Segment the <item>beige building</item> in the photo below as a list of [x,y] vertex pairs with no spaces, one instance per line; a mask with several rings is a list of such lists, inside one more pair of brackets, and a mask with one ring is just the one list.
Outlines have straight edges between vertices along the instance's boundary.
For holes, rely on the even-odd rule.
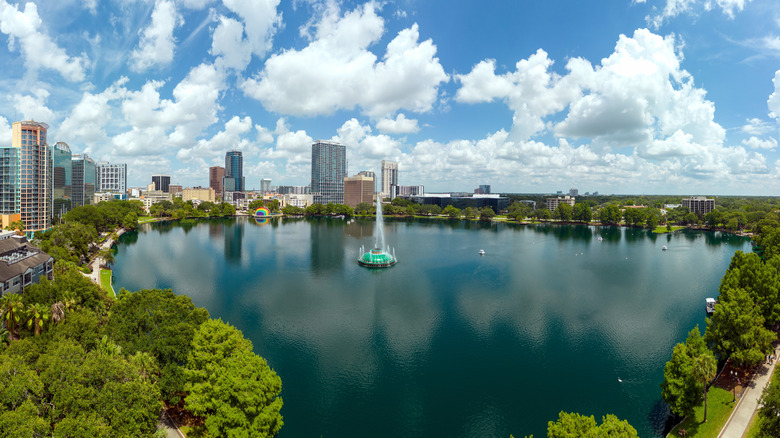
[[19,203],[21,219],[25,223],[26,231],[33,234],[37,231],[42,231],[51,228],[52,206],[52,156],[51,149],[47,143],[47,124],[33,121],[22,121],[12,123],[12,148],[18,149],[21,165],[19,175]]
[[199,187],[189,188],[183,189],[182,194],[182,200],[185,201],[196,200],[212,202],[212,203],[216,202],[216,194],[214,189],[210,187],[205,188]]
[[347,177],[344,178],[344,204],[354,208],[360,203],[372,203],[374,194],[374,179],[370,177],[358,175],[359,176]]
[[704,215],[714,210],[715,204],[715,200],[711,199],[701,196],[696,196],[686,199],[682,199],[682,206],[688,208],[690,212],[702,215]]
[[547,209],[553,213],[557,208],[560,203],[566,203],[573,207],[575,204],[575,197],[566,196],[565,197],[547,198],[546,201]]

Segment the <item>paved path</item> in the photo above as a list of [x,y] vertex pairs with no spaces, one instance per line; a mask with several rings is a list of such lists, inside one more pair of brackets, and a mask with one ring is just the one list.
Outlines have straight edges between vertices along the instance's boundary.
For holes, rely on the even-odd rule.
[[158,429],[166,430],[166,437],[169,438],[185,438],[185,437],[178,428],[177,426],[167,414],[165,410],[162,410],[160,418],[158,422]]
[[[752,380],[745,390],[736,407],[726,424],[717,438],[741,438],[746,432],[751,419],[758,406],[764,389],[768,384],[773,371],[777,363],[777,359],[770,365],[765,362],[760,366]],[[778,354],[776,348],[775,357],[777,358]]]
[[[84,273],[85,276],[91,279],[94,284],[100,285],[100,264],[102,260],[98,257],[95,257],[90,263],[93,271],[89,274]],[[111,248],[114,242],[111,238],[107,238],[100,247],[99,249]],[[121,228],[117,232],[117,238],[125,233],[125,229]]]

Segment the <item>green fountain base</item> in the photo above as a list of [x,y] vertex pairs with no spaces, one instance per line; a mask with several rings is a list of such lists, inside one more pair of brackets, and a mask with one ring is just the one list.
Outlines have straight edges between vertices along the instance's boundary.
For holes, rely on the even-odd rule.
[[375,248],[361,255],[357,261],[362,266],[374,268],[385,268],[393,266],[397,261],[395,257],[382,249]]

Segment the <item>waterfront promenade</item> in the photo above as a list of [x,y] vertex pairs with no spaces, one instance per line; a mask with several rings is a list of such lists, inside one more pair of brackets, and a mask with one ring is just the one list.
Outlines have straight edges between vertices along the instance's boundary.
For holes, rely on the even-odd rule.
[[[745,390],[737,405],[729,419],[717,438],[741,438],[746,432],[751,420],[757,409],[764,390],[767,386],[777,363],[777,359],[770,364],[763,363],[756,372],[755,376]],[[778,350],[776,347],[775,352],[777,358]]]

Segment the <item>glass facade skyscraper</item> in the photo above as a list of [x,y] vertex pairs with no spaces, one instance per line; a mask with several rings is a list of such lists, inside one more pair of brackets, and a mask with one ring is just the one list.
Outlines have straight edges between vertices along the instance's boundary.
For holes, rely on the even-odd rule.
[[[241,192],[246,190],[245,181],[243,174],[243,161],[242,152],[237,150],[233,150],[226,153],[223,186],[223,191],[237,191]],[[234,181],[226,181],[231,178]]]
[[344,179],[347,175],[346,147],[338,143],[320,140],[312,144],[312,150],[311,191],[314,203],[319,203],[325,205],[331,202],[342,204],[344,203]]
[[52,149],[53,173],[53,217],[59,218],[72,209],[72,203],[73,199],[72,192],[72,154],[68,144],[64,142],[57,142]]
[[73,207],[88,205],[92,205],[96,186],[96,166],[94,160],[85,154],[75,154],[72,159],[72,181]]

